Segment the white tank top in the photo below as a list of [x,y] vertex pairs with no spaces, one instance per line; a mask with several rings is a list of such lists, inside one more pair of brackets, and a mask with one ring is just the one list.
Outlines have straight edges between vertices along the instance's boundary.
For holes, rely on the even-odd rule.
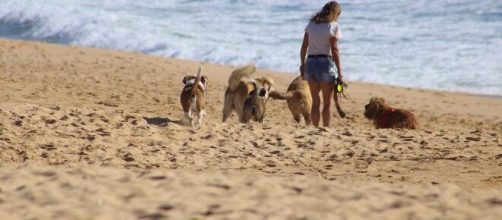
[[327,55],[331,55],[330,45],[329,38],[332,37],[336,37],[337,39],[341,38],[341,33],[339,25],[335,22],[327,23],[321,23],[317,24],[314,22],[310,22],[305,29],[305,32],[308,33],[308,43],[309,41],[308,50],[308,55],[321,55],[319,54]]

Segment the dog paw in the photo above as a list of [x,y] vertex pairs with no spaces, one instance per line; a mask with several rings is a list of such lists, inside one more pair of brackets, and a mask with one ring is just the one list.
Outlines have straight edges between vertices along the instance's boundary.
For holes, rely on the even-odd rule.
[[342,118],[345,118],[346,117],[346,113],[344,112],[339,112],[339,116]]

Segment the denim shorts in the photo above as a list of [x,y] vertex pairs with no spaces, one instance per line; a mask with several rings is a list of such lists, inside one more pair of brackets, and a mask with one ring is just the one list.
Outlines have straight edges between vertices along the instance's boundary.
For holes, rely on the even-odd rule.
[[316,81],[320,83],[322,82],[335,81],[337,77],[337,70],[335,62],[333,61],[331,57],[308,57],[307,59],[305,72],[304,79],[308,81]]

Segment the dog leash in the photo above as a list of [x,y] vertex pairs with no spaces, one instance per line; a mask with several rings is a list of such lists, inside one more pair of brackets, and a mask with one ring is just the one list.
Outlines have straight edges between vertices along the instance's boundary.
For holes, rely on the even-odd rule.
[[336,95],[340,98],[344,97],[342,98],[348,99],[347,91],[348,89],[348,85],[341,80],[342,79],[337,78],[336,81],[336,89],[335,87]]

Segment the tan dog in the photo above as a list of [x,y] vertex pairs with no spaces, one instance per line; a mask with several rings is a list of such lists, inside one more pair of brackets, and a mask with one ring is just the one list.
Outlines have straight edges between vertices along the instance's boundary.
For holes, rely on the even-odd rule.
[[[291,83],[288,88],[286,93],[282,93],[274,91],[270,92],[270,97],[274,99],[279,99],[287,101],[288,107],[293,115],[294,119],[299,123],[300,123],[302,115],[307,126],[311,124],[311,116],[312,98],[309,86],[307,80],[302,80],[300,76],[297,76]],[[337,96],[335,92],[334,99],[337,110],[340,117],[344,118],[346,114],[344,113],[339,104]]]
[[262,123],[265,116],[266,103],[268,99],[268,97],[264,97],[266,93],[266,92],[265,88],[259,87],[255,81],[250,82],[253,84],[254,89],[248,96],[245,101],[243,109],[243,113],[241,121],[243,123],[248,123],[251,119],[257,122],[258,122]]
[[254,79],[250,79],[251,75],[256,71],[255,65],[248,65],[243,67],[236,69],[232,72],[228,82],[228,86],[225,95],[223,111],[223,117],[222,121],[226,122],[231,115],[233,111],[236,111],[239,119],[239,121],[243,122],[244,108],[246,100],[249,96],[251,92],[255,89],[253,82],[257,84],[255,85],[260,88],[260,97],[265,98],[265,102],[269,96],[269,92],[273,89],[273,80],[267,77],[256,78]]
[[[205,110],[205,93],[207,86],[208,79],[206,76],[202,76],[202,66],[200,66],[198,71],[197,76],[192,75],[188,75],[183,78],[183,82],[185,85],[180,96],[180,101],[186,118],[189,122],[193,128],[201,126],[202,120],[206,113]],[[197,117],[197,124],[194,123],[194,115],[198,116]]]
[[365,105],[365,109],[364,116],[369,119],[373,121],[376,128],[394,128],[415,129],[419,126],[414,115],[410,111],[402,109],[396,109],[392,108],[386,104],[384,99],[375,97],[370,100],[369,104]]
[[302,115],[307,126],[308,125],[311,124],[311,113],[312,99],[310,89],[308,84],[306,80],[302,80],[300,76],[292,81],[288,88],[286,93],[282,93],[274,91],[271,92],[270,95],[271,98],[276,99],[286,100],[288,107],[293,115],[294,118],[297,123],[300,123]]

